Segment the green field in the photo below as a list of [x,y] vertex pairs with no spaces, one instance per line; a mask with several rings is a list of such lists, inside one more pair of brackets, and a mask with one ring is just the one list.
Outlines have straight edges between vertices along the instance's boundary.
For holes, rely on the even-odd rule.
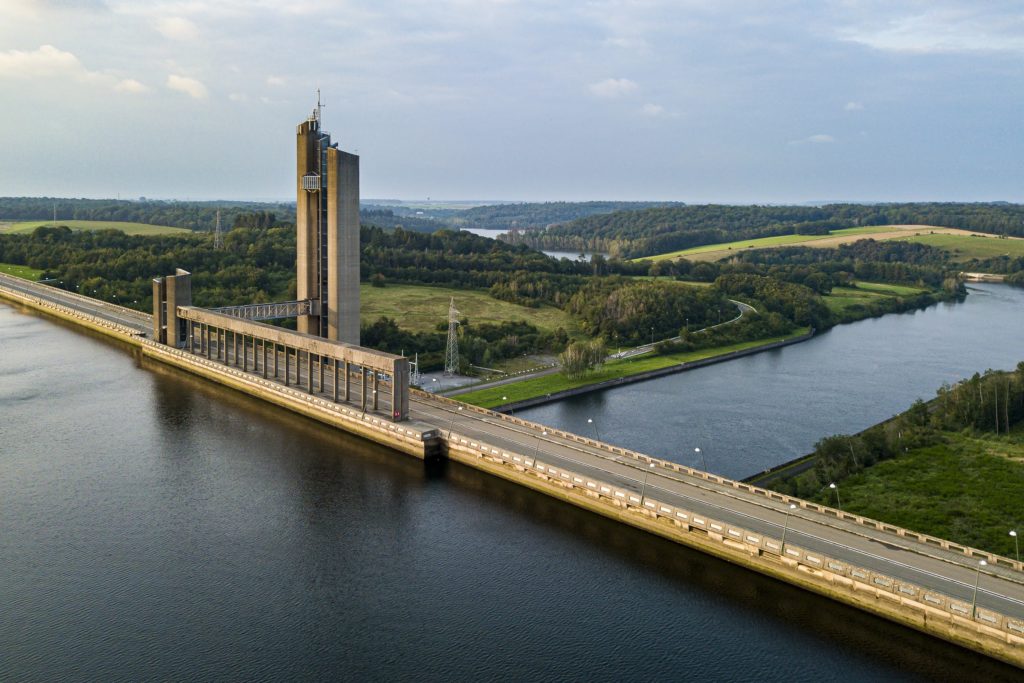
[[874,226],[869,227],[835,230],[823,235],[804,235],[794,234],[706,245],[678,251],[635,259],[633,261],[646,260],[660,261],[687,257],[711,252],[769,248],[783,246],[793,246],[815,241],[832,238],[855,235],[866,235],[889,232],[893,229],[889,226]]
[[494,299],[485,291],[398,284],[389,284],[382,288],[363,283],[360,288],[361,304],[361,318],[364,323],[372,322],[383,316],[394,318],[401,328],[416,332],[436,331],[438,323],[447,323],[450,299],[454,297],[456,307],[462,318],[468,318],[471,324],[487,322],[495,324],[513,320],[525,320],[544,330],[553,331],[562,326],[570,335],[579,335],[578,327],[574,319],[562,310],[549,306],[533,308]]
[[[892,460],[884,461],[840,482],[841,499],[843,510],[964,544],[1013,557],[1014,545],[1007,532],[1012,529],[1024,530],[1024,510],[1019,503],[1024,497],[1024,438],[1019,431],[1009,435],[980,438],[958,433],[946,434],[946,443],[913,450]],[[820,501],[835,505],[833,493],[826,488],[816,498]]]
[[808,328],[803,328],[790,335],[735,344],[716,348],[662,356],[646,355],[609,362],[585,378],[572,380],[559,373],[528,379],[510,384],[483,389],[459,395],[457,400],[485,407],[493,407],[503,404],[540,396],[629,375],[720,355],[806,334]]
[[24,266],[0,263],[0,273],[9,275],[29,280],[38,280],[41,276],[43,271]]
[[943,249],[953,254],[955,259],[964,261],[974,258],[984,259],[1007,255],[1012,258],[1024,256],[1024,239],[1001,238],[992,236],[940,234],[925,234],[898,239],[921,243]]
[[[114,221],[62,220],[58,220],[56,224],[66,226],[76,231],[83,230],[105,230],[110,229],[119,230],[129,235],[181,235],[194,234],[188,229],[139,223]],[[53,221],[24,221],[20,222],[0,221],[0,233],[9,234],[30,234],[40,226],[53,226]]]
[[834,312],[841,312],[851,306],[867,304],[881,299],[885,299],[891,296],[914,296],[927,290],[905,286],[865,282],[858,282],[856,287],[834,287],[830,294],[822,297],[825,304]]

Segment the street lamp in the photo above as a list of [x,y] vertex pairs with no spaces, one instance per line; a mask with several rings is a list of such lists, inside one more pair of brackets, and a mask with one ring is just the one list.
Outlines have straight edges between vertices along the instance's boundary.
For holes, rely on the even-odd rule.
[[448,432],[448,439],[450,439],[451,432],[453,427],[454,421],[457,415],[463,410],[463,406],[459,406],[456,410],[460,412],[454,412],[451,419]]
[[784,549],[786,536],[788,531],[788,522],[791,514],[793,510],[795,510],[797,506],[794,504],[790,504],[786,512],[786,516],[785,520],[784,531],[781,542],[780,551],[780,556],[784,555]]
[[598,430],[597,424],[590,418],[587,419],[588,424],[592,424],[598,441],[602,441]]
[[1010,536],[1014,538],[1015,546],[1016,558],[1018,562],[1020,562],[1019,547],[1018,535],[1016,530],[1011,530],[1009,533]]
[[642,507],[643,505],[645,495],[645,491],[649,474],[650,474],[651,469],[655,468],[657,464],[653,463],[649,463],[649,468],[645,471],[645,475],[641,492],[640,503]]
[[829,484],[829,488],[835,490],[837,499],[837,508],[841,510],[841,504],[839,495],[839,491],[837,486],[834,482]]
[[541,436],[537,437],[535,451],[534,461],[534,465],[536,464],[536,460],[539,454],[539,449],[541,442],[541,437],[547,436],[546,430],[543,430]]
[[980,572],[981,568],[987,565],[986,560],[980,560],[976,570],[976,581],[972,601],[972,619],[976,618],[976,609],[978,589],[980,582]]
[[708,471],[705,457],[701,448],[697,447],[694,450],[696,454],[700,456],[702,463],[703,470],[706,472]]

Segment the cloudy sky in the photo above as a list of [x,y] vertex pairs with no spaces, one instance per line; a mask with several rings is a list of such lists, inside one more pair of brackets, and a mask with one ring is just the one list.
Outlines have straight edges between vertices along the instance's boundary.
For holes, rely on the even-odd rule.
[[323,91],[325,127],[344,148],[361,154],[363,197],[512,200],[661,199],[694,202],[796,202],[822,200],[1024,200],[1024,5],[1019,1],[947,0],[241,0],[0,0],[0,195],[266,199],[294,198],[294,126],[311,111],[317,87]]

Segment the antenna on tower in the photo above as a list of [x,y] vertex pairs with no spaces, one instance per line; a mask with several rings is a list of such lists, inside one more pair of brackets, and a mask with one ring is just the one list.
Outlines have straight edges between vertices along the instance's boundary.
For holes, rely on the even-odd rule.
[[216,215],[216,221],[214,237],[214,249],[221,249],[223,246],[221,226],[221,214],[220,210],[217,210]]
[[449,325],[446,352],[446,357],[444,374],[448,376],[457,374],[459,367],[458,341],[457,334],[458,317],[459,313],[455,307],[453,296],[450,301],[449,318]]

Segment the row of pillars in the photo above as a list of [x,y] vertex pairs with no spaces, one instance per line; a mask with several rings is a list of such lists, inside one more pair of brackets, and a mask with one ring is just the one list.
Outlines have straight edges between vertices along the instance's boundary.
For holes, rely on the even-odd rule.
[[[248,335],[240,334],[190,321],[189,328],[188,349],[194,354],[217,360],[245,371],[260,374],[266,379],[282,379],[285,386],[295,385],[303,388],[302,370],[305,366],[305,388],[310,394],[328,393],[326,379],[332,376],[330,384],[333,402],[351,402],[351,382],[353,363],[316,354]],[[360,404],[362,412],[367,410],[367,387],[372,386],[370,409],[376,411],[379,407],[379,377],[377,372],[364,366],[353,366],[358,368],[360,379]]]

